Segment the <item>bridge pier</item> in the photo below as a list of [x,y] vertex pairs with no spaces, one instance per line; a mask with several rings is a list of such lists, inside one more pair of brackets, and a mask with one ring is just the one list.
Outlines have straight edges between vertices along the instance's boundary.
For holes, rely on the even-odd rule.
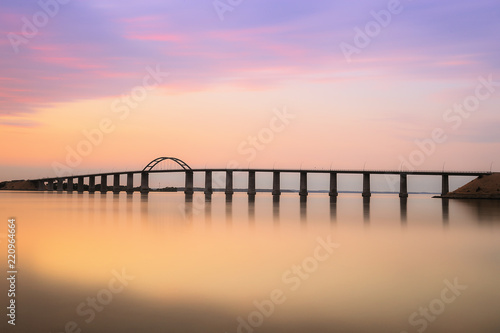
[[149,173],[147,172],[142,172],[141,175],[141,183],[140,192],[143,193],[149,193]]
[[403,173],[401,174],[400,175],[400,190],[399,197],[402,198],[406,198],[408,197],[407,184],[407,174]]
[[89,193],[95,193],[95,176],[89,176]]
[[301,171],[300,174],[300,188],[299,195],[302,197],[304,197],[308,195],[307,182],[307,172],[303,171]]
[[67,180],[67,191],[68,193],[72,193],[73,191],[74,179],[73,177],[69,177]]
[[230,195],[234,194],[233,183],[233,171],[227,170],[226,173],[226,186],[225,193],[226,195]]
[[365,197],[363,197],[363,212],[364,224],[366,225],[370,223],[370,200],[371,200],[369,196]]
[[370,182],[370,174],[368,173],[363,173],[363,189],[362,196],[366,198],[369,197],[371,197]]
[[63,184],[64,180],[63,178],[59,178],[57,182],[57,190],[58,192],[62,192],[63,190]]
[[78,193],[80,193],[80,194],[84,192],[84,177],[78,177],[78,181],[77,188]]
[[401,224],[404,226],[406,226],[407,222],[407,204],[408,198],[406,197],[401,197],[400,202],[400,216]]
[[120,174],[116,174],[114,175],[113,176],[113,192],[114,194],[118,194],[120,191]]
[[130,194],[134,192],[133,183],[133,178],[134,174],[132,173],[127,173],[127,185],[126,192]]
[[272,196],[273,206],[276,206],[276,204],[279,204],[280,200],[280,195],[274,195]]
[[103,194],[107,193],[108,189],[107,186],[107,180],[108,176],[106,175],[101,175],[101,185],[100,192]]
[[443,226],[446,227],[449,225],[449,198],[444,198],[440,201],[442,201],[442,212]]
[[337,220],[337,197],[335,196],[331,196],[330,199],[330,219],[333,223],[334,222]]
[[305,197],[304,196],[305,200],[301,198],[300,203],[300,219],[302,224],[305,225],[307,222],[307,198]]
[[256,172],[254,171],[249,171],[248,176],[248,192],[247,192],[249,196],[255,196],[256,194]]
[[[490,173],[484,172],[420,171],[422,172],[365,170],[327,170],[281,169],[253,169],[248,171],[248,197],[256,196],[256,172],[272,172],[273,176],[271,193],[278,198],[281,194],[281,172],[299,174],[299,194],[302,199],[308,196],[308,173],[315,173],[330,174],[330,182],[329,195],[332,200],[336,200],[338,193],[337,173],[363,175],[363,183],[362,198],[371,198],[371,174],[387,174],[400,176],[400,186],[399,197],[403,199],[408,197],[408,175],[442,176],[442,187],[441,196],[449,194],[449,176],[464,176],[485,175]],[[192,169],[180,160],[172,158],[158,158],[141,171],[130,171],[113,173],[113,184],[109,189],[116,193],[121,192],[120,178],[122,174],[127,176],[126,192],[131,194],[134,190],[134,174],[141,173],[140,192],[149,193],[149,172],[178,171],[185,172],[186,181],[185,194],[194,194],[194,172],[205,172],[205,186],[204,191],[207,196],[214,192],[213,183],[213,172],[226,172],[225,195],[234,195],[233,180],[233,173],[242,170],[226,169]],[[88,187],[89,193],[94,193],[96,189],[95,177],[101,177],[100,192],[104,194],[108,191],[108,178],[109,174],[100,174],[96,175],[77,175],[31,180],[37,191],[62,191],[83,193],[86,188],[85,177],[89,178]],[[183,170],[164,170],[150,171],[153,166],[165,159],[172,159],[184,168]]]
[[273,186],[272,195],[277,196],[281,195],[280,182],[280,172],[278,171],[273,171]]
[[190,195],[192,195],[194,192],[194,173],[191,171],[186,171],[185,174],[185,188],[184,193]]
[[447,174],[443,174],[442,177],[442,191],[441,195],[443,196],[449,193],[449,175]]
[[213,193],[212,180],[212,171],[206,171],[205,174],[205,188],[204,193],[207,194],[211,194]]
[[332,197],[336,197],[338,196],[337,185],[337,173],[335,172],[330,172],[330,185],[329,196]]

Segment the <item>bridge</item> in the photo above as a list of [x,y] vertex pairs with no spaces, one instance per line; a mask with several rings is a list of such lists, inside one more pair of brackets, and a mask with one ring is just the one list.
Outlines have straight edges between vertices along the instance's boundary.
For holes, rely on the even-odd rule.
[[[408,175],[441,176],[442,182],[442,188],[441,195],[449,193],[449,176],[475,176],[488,175],[493,172],[436,171],[355,170],[331,170],[276,169],[192,169],[186,162],[174,157],[159,157],[147,164],[142,170],[132,171],[98,173],[50,178],[35,179],[30,181],[37,183],[38,191],[57,191],[62,192],[66,181],[66,191],[70,193],[75,190],[75,179],[77,193],[83,193],[85,188],[85,179],[88,178],[88,193],[96,193],[96,178],[100,179],[100,192],[105,194],[108,190],[108,177],[113,176],[112,193],[119,193],[122,189],[120,181],[122,175],[126,175],[126,183],[125,192],[134,193],[134,175],[140,174],[141,182],[139,190],[142,194],[150,192],[149,183],[149,175],[156,173],[173,173],[178,172],[185,173],[185,194],[190,195],[194,194],[194,173],[205,173],[204,193],[208,195],[213,194],[213,185],[212,176],[213,172],[225,172],[225,194],[230,195],[234,194],[233,183],[233,173],[238,172],[248,173],[247,195],[255,196],[257,192],[256,185],[256,173],[272,173],[273,177],[272,183],[272,195],[277,196],[281,195],[281,185],[280,176],[284,173],[300,174],[299,194],[302,198],[308,196],[308,174],[329,174],[329,197],[337,197],[337,175],[342,174],[359,174],[363,176],[363,187],[362,196],[366,198],[371,197],[370,177],[377,174],[392,175],[399,175],[400,197],[404,198],[408,197]],[[154,170],[155,166],[164,161],[172,161],[178,165],[179,169],[161,170]]]

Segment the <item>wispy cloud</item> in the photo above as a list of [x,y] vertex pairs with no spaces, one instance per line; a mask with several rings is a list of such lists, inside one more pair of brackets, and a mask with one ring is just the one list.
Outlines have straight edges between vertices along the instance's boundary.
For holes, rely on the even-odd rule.
[[0,67],[2,71],[0,82],[0,114],[13,114],[31,112],[39,107],[66,101],[114,96],[125,91],[141,77],[145,66],[160,62],[174,74],[169,82],[173,89],[195,90],[221,83],[248,84],[257,88],[282,84],[291,78],[314,82],[365,79],[355,73],[367,73],[383,78],[402,77],[426,80],[446,77],[450,79],[499,71],[500,46],[495,42],[500,26],[498,15],[500,7],[496,1],[488,0],[439,3],[427,0],[408,3],[403,13],[351,64],[346,64],[337,47],[340,41],[352,39],[354,26],[365,24],[371,11],[385,7],[388,1],[369,1],[333,3],[329,1],[247,1],[224,22],[219,20],[210,3],[205,1],[175,2],[148,0],[139,3],[127,1],[117,4],[92,0],[83,2],[74,1],[65,6],[35,38],[25,45],[19,55],[14,54],[6,36],[10,32],[21,33],[22,17],[31,15],[39,9],[35,3],[19,2],[3,2],[0,11]]

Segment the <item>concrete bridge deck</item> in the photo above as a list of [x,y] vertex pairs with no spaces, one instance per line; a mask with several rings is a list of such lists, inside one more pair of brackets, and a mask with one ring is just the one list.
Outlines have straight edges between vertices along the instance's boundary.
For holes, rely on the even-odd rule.
[[[112,191],[117,194],[122,190],[120,179],[122,175],[126,175],[127,179],[125,190],[129,193],[134,192],[134,175],[141,174],[141,181],[140,192],[145,193],[149,192],[149,175],[157,173],[185,173],[185,194],[194,194],[194,173],[205,173],[205,194],[213,194],[213,172],[225,172],[225,194],[230,195],[234,194],[233,183],[233,173],[248,173],[248,179],[247,193],[251,196],[256,195],[256,173],[273,173],[272,195],[279,196],[281,192],[281,173],[295,173],[300,175],[299,193],[303,198],[309,194],[307,186],[308,174],[326,174],[330,175],[329,188],[329,195],[335,198],[338,194],[337,187],[337,174],[358,174],[363,175],[363,188],[362,197],[371,197],[370,181],[371,175],[400,175],[400,191],[399,196],[403,198],[408,197],[407,185],[409,176],[442,176],[442,195],[449,193],[449,176],[478,176],[491,174],[493,172],[477,171],[414,171],[392,170],[372,170],[316,169],[296,169],[244,168],[238,169],[216,168],[205,168],[193,169],[180,159],[169,157],[160,157],[150,162],[143,170],[129,171],[108,172],[45,178],[30,180],[38,183],[38,190],[43,191],[64,191],[64,181],[68,182],[65,190],[73,193],[76,181],[77,193],[83,193],[85,188],[84,179],[88,178],[88,191],[93,194],[96,190],[96,177],[100,177],[100,192],[105,194],[108,190],[108,177],[113,176]],[[156,170],[152,169],[163,160],[171,160],[177,163],[181,168],[168,170]]]

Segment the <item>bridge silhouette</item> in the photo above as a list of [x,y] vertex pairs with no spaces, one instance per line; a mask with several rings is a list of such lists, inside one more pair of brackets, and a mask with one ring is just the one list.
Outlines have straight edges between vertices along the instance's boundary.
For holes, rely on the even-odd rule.
[[[98,173],[36,179],[29,181],[36,182],[39,191],[63,191],[65,180],[67,185],[65,190],[70,193],[75,190],[74,185],[76,180],[76,189],[78,193],[83,193],[85,189],[85,178],[88,178],[88,193],[96,193],[96,176],[100,179],[99,192],[104,193],[108,192],[108,177],[113,175],[113,182],[112,189],[113,193],[118,193],[123,190],[120,181],[121,175],[126,175],[127,179],[125,190],[128,194],[134,192],[134,175],[140,174],[141,184],[138,190],[142,193],[150,192],[149,181],[149,175],[156,173],[175,173],[181,172],[185,173],[185,194],[190,195],[194,194],[194,173],[205,173],[204,193],[208,195],[214,192],[212,177],[213,172],[225,172],[225,194],[230,195],[234,194],[233,183],[233,173],[238,172],[248,173],[248,181],[247,194],[254,197],[257,193],[256,182],[256,173],[273,173],[272,195],[277,196],[281,195],[281,184],[280,177],[282,173],[295,173],[300,175],[300,185],[299,195],[305,198],[308,194],[308,174],[329,174],[330,178],[329,185],[329,197],[338,197],[337,182],[337,174],[359,174],[363,176],[363,186],[362,197],[371,197],[371,190],[370,181],[371,175],[399,175],[400,190],[398,195],[402,198],[408,197],[407,185],[408,181],[408,175],[433,176],[442,176],[442,188],[441,195],[449,193],[449,176],[475,176],[488,175],[493,172],[471,171],[417,171],[373,170],[331,170],[276,169],[227,169],[223,168],[205,169],[193,169],[186,163],[180,159],[173,157],[159,157],[147,164],[142,170]],[[155,166],[168,159],[179,165],[180,169],[154,170]]]

